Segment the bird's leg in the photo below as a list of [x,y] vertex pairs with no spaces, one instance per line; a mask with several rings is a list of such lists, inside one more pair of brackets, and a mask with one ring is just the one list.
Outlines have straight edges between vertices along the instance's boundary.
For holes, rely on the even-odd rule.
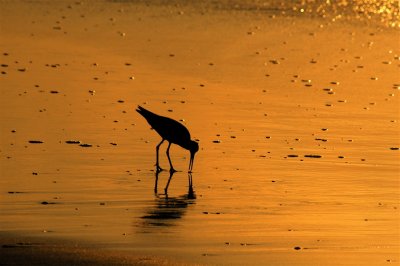
[[170,165],[170,172],[173,173],[177,171],[174,169],[170,158],[169,151],[171,144],[171,142],[169,142],[169,144],[167,148],[166,152]]
[[162,140],[156,147],[156,171],[159,172],[163,170],[159,165],[159,148],[164,141],[164,139],[162,139]]

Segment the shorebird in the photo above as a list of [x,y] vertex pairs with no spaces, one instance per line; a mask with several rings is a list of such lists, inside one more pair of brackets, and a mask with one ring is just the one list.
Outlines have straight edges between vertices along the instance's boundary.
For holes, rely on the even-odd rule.
[[156,147],[156,162],[157,172],[164,170],[159,166],[159,148],[166,139],[169,143],[166,151],[170,166],[170,172],[177,172],[173,167],[169,153],[169,150],[172,143],[176,144],[190,151],[189,173],[192,172],[194,160],[195,153],[199,150],[199,144],[195,141],[191,140],[190,134],[187,128],[179,122],[169,118],[161,116],[149,111],[139,105],[136,111],[143,116],[154,130],[160,135],[162,139],[160,143]]

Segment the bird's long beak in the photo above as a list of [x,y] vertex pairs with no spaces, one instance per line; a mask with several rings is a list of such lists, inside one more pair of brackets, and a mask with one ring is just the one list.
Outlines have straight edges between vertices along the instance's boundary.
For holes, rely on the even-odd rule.
[[194,159],[195,153],[191,153],[191,155],[189,165],[189,173],[191,173],[193,169]]

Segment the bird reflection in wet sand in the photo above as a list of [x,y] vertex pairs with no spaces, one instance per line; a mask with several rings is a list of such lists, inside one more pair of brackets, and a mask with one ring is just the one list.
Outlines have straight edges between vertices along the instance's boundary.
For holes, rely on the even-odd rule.
[[173,226],[176,219],[180,219],[186,213],[187,207],[195,203],[196,196],[193,188],[192,177],[191,173],[188,173],[188,191],[186,194],[174,197],[168,196],[168,189],[172,178],[175,172],[170,172],[169,178],[166,185],[164,189],[164,194],[158,193],[158,183],[159,175],[160,171],[156,171],[155,178],[155,183],[154,190],[156,199],[155,200],[155,204],[144,216],[140,217],[145,220],[143,226]]
[[196,153],[199,149],[199,146],[197,142],[192,140],[189,132],[187,128],[179,122],[169,118],[158,115],[140,106],[135,110],[143,116],[154,130],[160,135],[162,139],[160,143],[156,147],[156,171],[158,172],[163,170],[159,164],[159,148],[166,139],[169,143],[166,152],[167,156],[170,166],[170,172],[177,172],[173,167],[169,153],[169,150],[172,143],[176,144],[190,151],[190,157],[189,168],[188,172],[191,173],[193,169],[194,158]]

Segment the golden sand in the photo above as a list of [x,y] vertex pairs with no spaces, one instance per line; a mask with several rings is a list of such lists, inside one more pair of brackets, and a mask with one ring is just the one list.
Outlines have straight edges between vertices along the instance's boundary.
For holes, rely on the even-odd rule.
[[[107,265],[123,264],[123,254],[142,254],[125,264],[141,263],[140,256],[174,264],[237,265],[395,265],[399,263],[399,103],[398,90],[400,86],[398,31],[392,28],[282,14],[274,11],[213,8],[206,5],[167,5],[136,3],[128,1],[59,1],[49,2],[1,1],[0,78],[0,222],[2,245],[1,252],[11,259],[15,251],[28,261],[32,259],[25,250],[37,249],[41,260],[49,254],[65,264],[68,252],[81,252],[77,261],[96,260]],[[182,171],[173,174],[167,196],[163,189],[169,177],[168,171],[160,173],[155,194],[155,147],[161,139],[134,110],[138,104],[157,113],[181,121],[199,141],[200,150],[195,160],[193,178],[195,198],[189,196],[187,169],[190,153],[173,144],[170,154],[175,168]],[[9,248],[30,237],[45,247]],[[160,154],[162,168],[169,168],[163,144]],[[46,243],[55,243],[55,249],[46,249]]]

